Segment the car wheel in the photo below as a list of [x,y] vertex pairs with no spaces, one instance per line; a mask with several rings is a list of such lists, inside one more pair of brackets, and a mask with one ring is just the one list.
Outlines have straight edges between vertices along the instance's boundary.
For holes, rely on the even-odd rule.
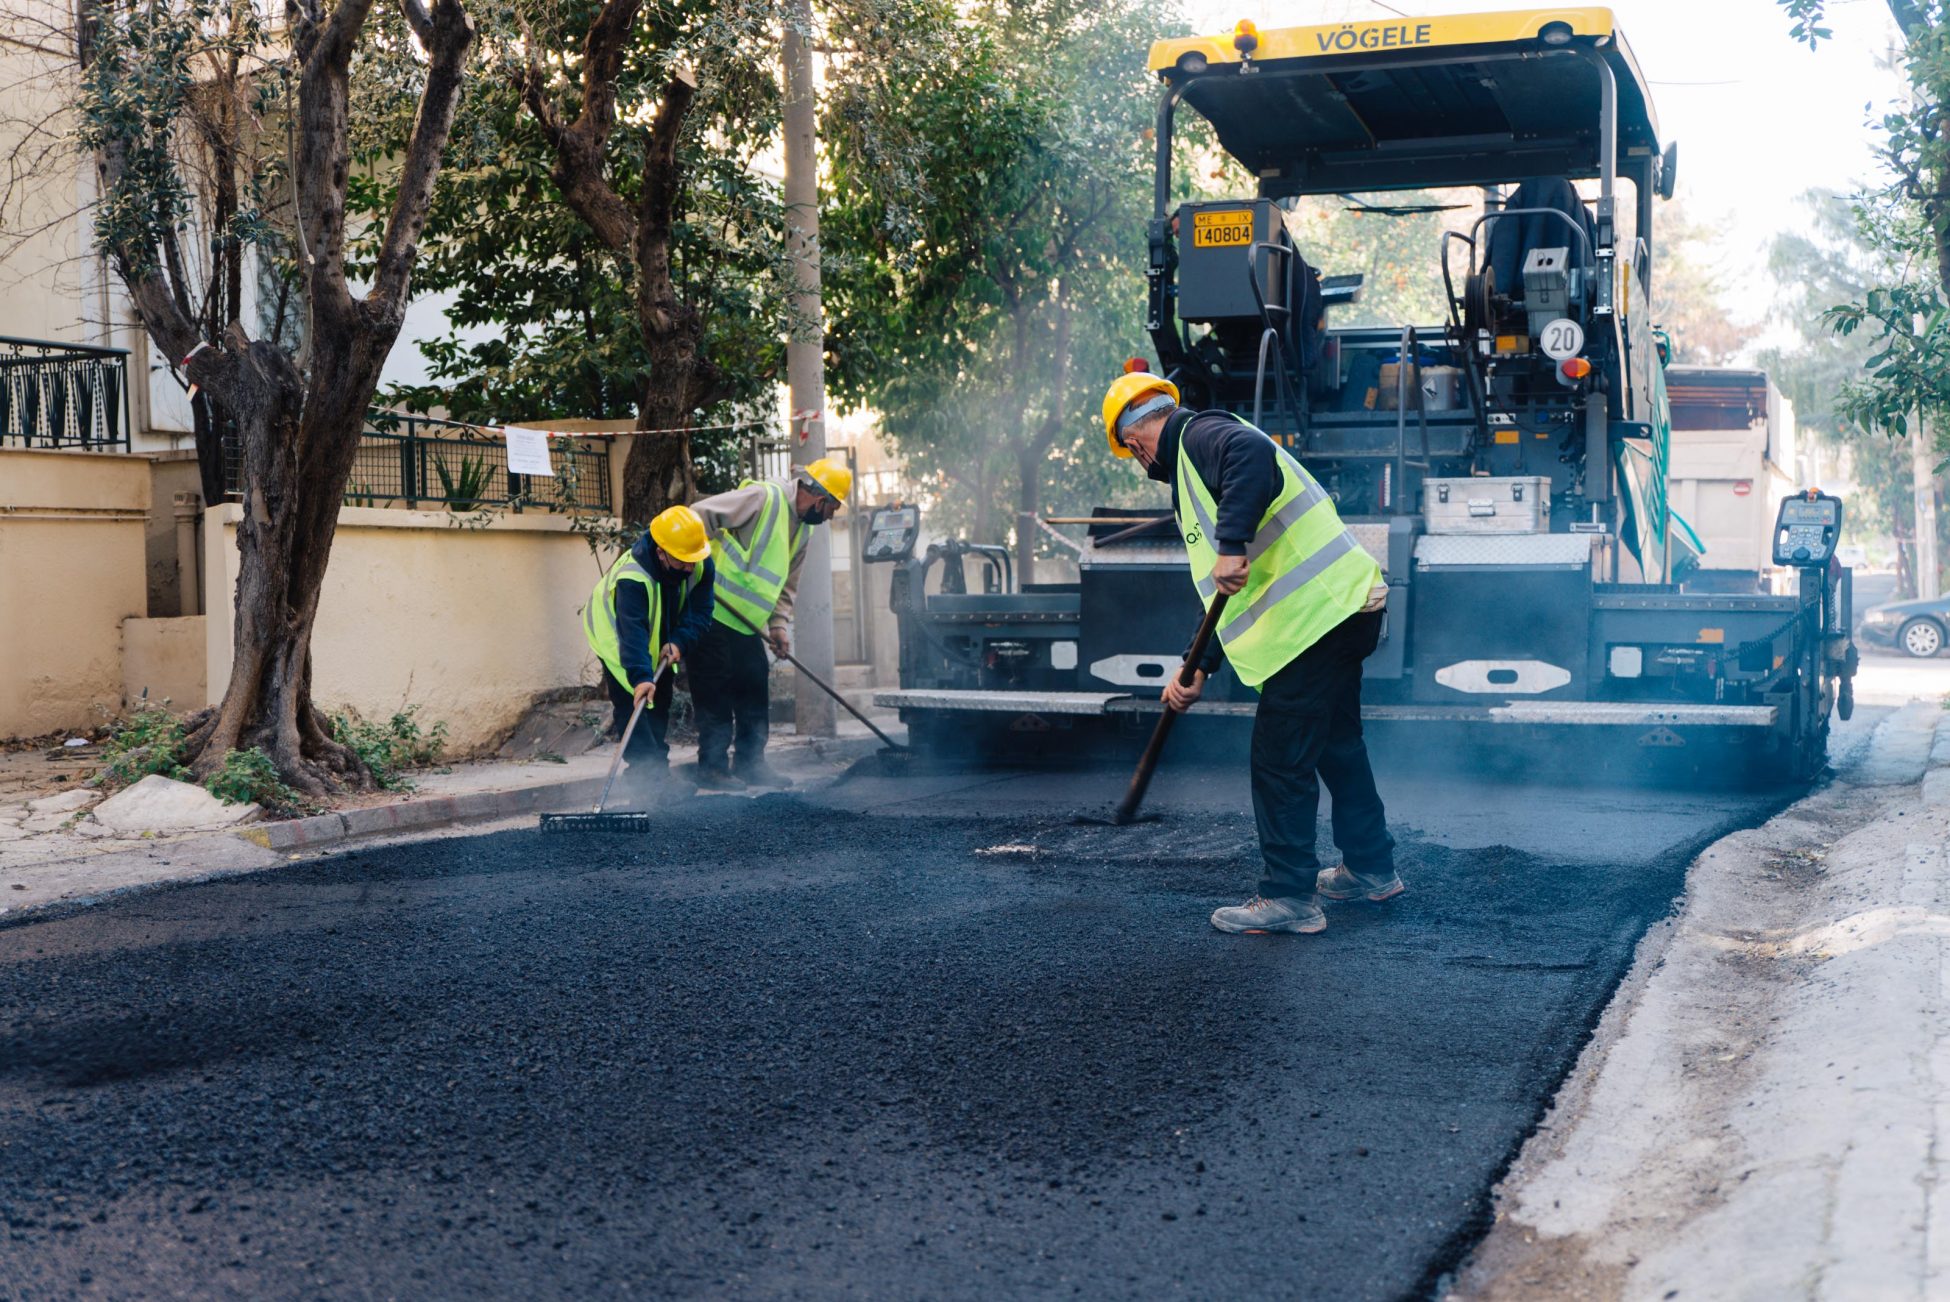
[[1940,652],[1944,643],[1944,630],[1935,620],[1927,618],[1916,618],[1905,623],[1899,632],[1898,643],[1908,655],[1919,658],[1932,658]]

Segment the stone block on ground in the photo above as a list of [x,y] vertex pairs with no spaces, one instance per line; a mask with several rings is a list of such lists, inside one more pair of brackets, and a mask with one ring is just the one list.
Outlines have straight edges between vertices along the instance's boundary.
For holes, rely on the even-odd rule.
[[35,815],[68,814],[94,803],[99,797],[99,793],[82,788],[75,788],[28,802],[27,809]]
[[610,720],[610,707],[606,701],[586,700],[544,702],[531,709],[497,752],[498,758],[524,760],[547,755],[571,758],[599,747]]
[[227,827],[255,820],[263,814],[257,804],[230,805],[222,802],[201,787],[152,774],[100,804],[91,816],[100,825],[120,835],[138,835],[149,832],[164,833]]

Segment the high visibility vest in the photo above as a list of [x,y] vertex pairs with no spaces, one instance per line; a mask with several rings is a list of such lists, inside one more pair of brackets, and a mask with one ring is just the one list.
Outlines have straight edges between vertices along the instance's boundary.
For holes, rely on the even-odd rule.
[[[646,589],[650,657],[653,663],[665,641],[666,612],[662,608],[661,588],[652,575],[635,559],[632,551],[625,550],[596,584],[583,612],[584,629],[590,647],[617,682],[628,692],[632,687],[621,660],[621,644],[616,611],[616,590],[621,583],[638,583]],[[683,584],[686,598],[702,579],[703,566],[696,566]],[[645,708],[655,708],[653,702]]]
[[[1382,580],[1379,567],[1343,524],[1326,492],[1282,446],[1272,443],[1283,481],[1246,548],[1249,565],[1246,585],[1231,597],[1216,629],[1228,659],[1241,681],[1256,688],[1366,604],[1372,588]],[[1177,523],[1184,538],[1193,580],[1208,609],[1217,590],[1211,575],[1219,556],[1213,539],[1217,503],[1193,465],[1181,435],[1177,465]],[[1256,435],[1269,437],[1241,419]]]
[[[765,490],[765,501],[751,527],[749,547],[740,543],[731,530],[724,530],[710,542],[716,567],[714,620],[738,632],[764,631],[783,591],[793,558],[806,545],[808,530],[792,517],[791,500],[786,486],[770,481],[758,485]],[[747,480],[739,488],[749,487],[753,481]]]

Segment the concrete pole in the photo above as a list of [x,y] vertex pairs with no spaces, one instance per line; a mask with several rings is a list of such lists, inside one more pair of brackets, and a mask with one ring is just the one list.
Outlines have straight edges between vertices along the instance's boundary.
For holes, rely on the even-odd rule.
[[1919,409],[1915,429],[1910,438],[1914,497],[1916,578],[1918,599],[1935,599],[1940,595],[1935,486],[1935,452]]
[[[826,454],[823,381],[823,315],[820,290],[815,89],[810,42],[812,23],[810,0],[788,0],[783,41],[784,106],[784,196],[787,224],[787,247],[796,281],[791,302],[794,319],[803,326],[788,339],[786,348],[793,463],[803,465]],[[812,671],[830,683],[835,679],[831,545],[831,525],[813,528],[797,588],[793,616],[794,653]],[[802,674],[797,676],[795,720],[798,734],[830,737],[836,733],[836,711],[832,700]]]

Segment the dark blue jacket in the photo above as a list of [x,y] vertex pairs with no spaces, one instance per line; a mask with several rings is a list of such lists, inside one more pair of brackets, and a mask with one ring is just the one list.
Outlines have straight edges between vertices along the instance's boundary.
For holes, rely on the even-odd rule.
[[1267,437],[1225,412],[1196,412],[1182,408],[1167,418],[1159,446],[1157,461],[1148,471],[1149,478],[1172,485],[1173,511],[1177,511],[1180,489],[1176,477],[1181,441],[1192,464],[1216,500],[1214,548],[1222,555],[1244,555],[1268,507],[1279,493],[1282,478],[1273,445]]
[[[657,548],[647,531],[632,548],[632,555],[659,585],[667,641],[688,658],[713,621],[715,566],[710,556],[700,563],[702,579],[685,597],[685,576],[663,566]],[[660,647],[650,646],[648,594],[641,584],[631,582],[616,585],[616,613],[622,665],[633,688],[653,679]]]

